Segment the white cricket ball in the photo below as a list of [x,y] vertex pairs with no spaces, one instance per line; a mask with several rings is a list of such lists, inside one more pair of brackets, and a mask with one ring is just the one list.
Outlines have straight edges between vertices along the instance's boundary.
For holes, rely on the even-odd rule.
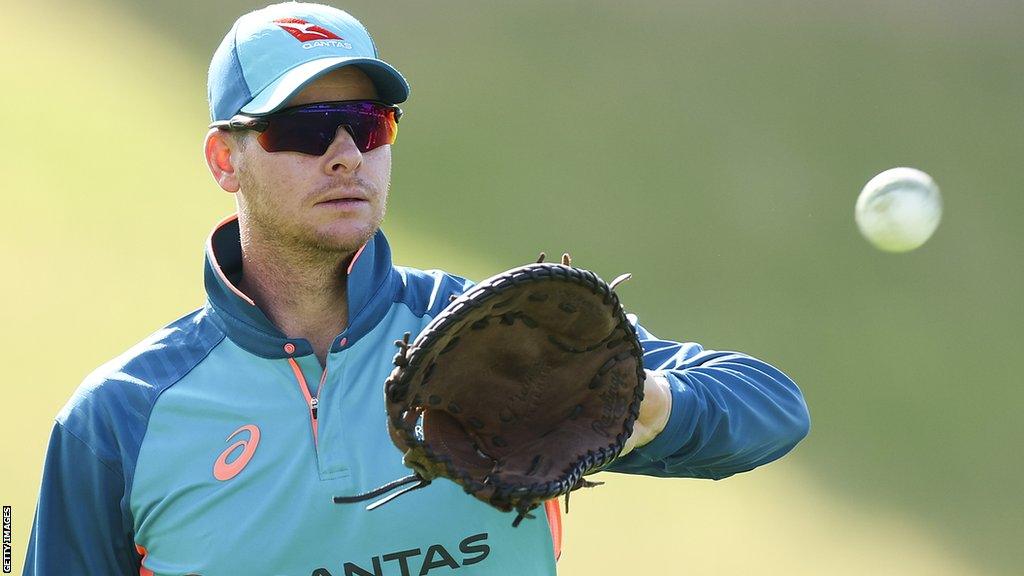
[[930,238],[939,224],[942,213],[942,203],[939,189],[931,177],[923,171],[906,167],[897,167],[885,171],[872,178],[864,187],[857,200],[855,210],[855,220],[863,236],[877,248],[890,252],[905,252],[917,248]]

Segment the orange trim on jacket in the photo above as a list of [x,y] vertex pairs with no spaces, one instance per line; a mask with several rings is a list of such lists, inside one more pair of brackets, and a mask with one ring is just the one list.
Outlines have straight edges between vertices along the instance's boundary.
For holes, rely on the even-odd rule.
[[556,562],[559,558],[562,550],[562,525],[561,512],[558,498],[544,502],[544,506],[547,517],[553,545]]
[[142,556],[142,560],[140,562],[140,576],[154,576],[153,572],[145,567],[144,564],[145,559],[148,553],[146,549],[140,545],[136,544],[136,549],[138,553]]

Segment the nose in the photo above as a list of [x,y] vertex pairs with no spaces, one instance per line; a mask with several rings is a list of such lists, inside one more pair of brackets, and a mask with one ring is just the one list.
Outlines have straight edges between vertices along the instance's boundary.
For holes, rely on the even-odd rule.
[[363,157],[346,126],[340,126],[333,141],[323,156],[322,160],[324,171],[329,175],[333,175],[339,172],[355,172],[361,164]]

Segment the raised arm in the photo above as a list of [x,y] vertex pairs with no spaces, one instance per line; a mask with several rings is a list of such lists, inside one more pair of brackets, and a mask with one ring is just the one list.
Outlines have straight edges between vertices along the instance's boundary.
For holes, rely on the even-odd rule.
[[[660,340],[638,324],[634,316],[630,315],[640,337],[644,353],[644,367],[648,374],[647,393],[636,435],[642,435],[645,428],[665,426],[654,437],[612,463],[607,469],[611,471],[663,477],[686,477],[720,479],[770,462],[789,452],[809,432],[809,414],[800,390],[788,376],[767,363],[742,353],[704,350],[699,344]],[[659,388],[669,392],[659,395]],[[661,410],[668,410],[667,420]]]

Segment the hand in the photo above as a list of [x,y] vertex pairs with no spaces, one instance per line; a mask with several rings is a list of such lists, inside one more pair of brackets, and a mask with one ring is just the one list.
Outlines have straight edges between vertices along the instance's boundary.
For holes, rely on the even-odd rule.
[[623,457],[635,448],[643,446],[653,440],[665,427],[671,414],[672,398],[670,385],[665,375],[660,372],[645,369],[646,377],[644,384],[644,398],[641,404],[639,416],[635,422],[632,435],[628,438],[619,456]]

